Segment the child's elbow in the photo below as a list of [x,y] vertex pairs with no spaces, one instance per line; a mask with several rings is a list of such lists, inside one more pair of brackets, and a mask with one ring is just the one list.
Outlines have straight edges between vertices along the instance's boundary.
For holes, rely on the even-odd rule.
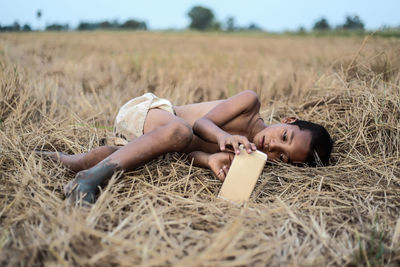
[[245,98],[247,103],[249,107],[260,106],[260,101],[257,95],[254,91],[250,90],[246,90],[244,91],[243,92],[243,98]]

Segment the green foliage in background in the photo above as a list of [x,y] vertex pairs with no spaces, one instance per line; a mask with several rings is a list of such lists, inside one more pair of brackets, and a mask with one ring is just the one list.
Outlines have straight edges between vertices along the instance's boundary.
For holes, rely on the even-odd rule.
[[214,18],[214,14],[212,10],[208,8],[200,6],[194,6],[188,13],[189,18],[190,16],[191,22],[189,28],[203,31],[208,29],[211,28]]

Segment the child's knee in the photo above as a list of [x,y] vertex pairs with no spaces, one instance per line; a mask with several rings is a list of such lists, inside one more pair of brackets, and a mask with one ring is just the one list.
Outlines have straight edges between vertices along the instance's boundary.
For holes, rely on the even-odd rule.
[[193,133],[192,128],[187,122],[177,120],[170,123],[169,123],[168,127],[169,133],[169,137],[172,142],[173,140],[178,149],[183,149],[187,147],[191,142],[193,137]]

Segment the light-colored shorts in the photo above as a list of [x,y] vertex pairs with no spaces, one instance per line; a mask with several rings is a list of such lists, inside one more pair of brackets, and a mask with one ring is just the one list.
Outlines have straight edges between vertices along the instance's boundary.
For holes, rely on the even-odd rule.
[[132,99],[123,105],[120,109],[116,117],[114,127],[114,132],[115,136],[125,139],[126,141],[130,141],[135,138],[143,135],[144,125],[147,114],[150,109],[158,108],[170,112],[171,114],[175,114],[174,111],[173,106],[169,100],[160,98],[151,93],[147,93],[139,97]]

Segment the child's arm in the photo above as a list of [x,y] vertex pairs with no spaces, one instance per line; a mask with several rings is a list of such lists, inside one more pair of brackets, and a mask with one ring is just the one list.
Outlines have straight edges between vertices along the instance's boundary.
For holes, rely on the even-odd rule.
[[227,145],[231,145],[237,155],[240,153],[239,144],[243,144],[249,153],[256,150],[256,146],[248,141],[248,139],[244,136],[236,135],[232,135],[221,129],[226,124],[235,118],[243,114],[252,112],[259,109],[260,105],[257,95],[252,91],[244,91],[223,101],[201,118],[196,121],[193,127],[194,133],[203,139],[210,142],[217,143],[222,151],[224,151]]
[[208,161],[208,160],[210,153],[208,153],[201,151],[194,151],[188,154],[188,155],[193,161],[193,165],[198,167],[209,168]]

